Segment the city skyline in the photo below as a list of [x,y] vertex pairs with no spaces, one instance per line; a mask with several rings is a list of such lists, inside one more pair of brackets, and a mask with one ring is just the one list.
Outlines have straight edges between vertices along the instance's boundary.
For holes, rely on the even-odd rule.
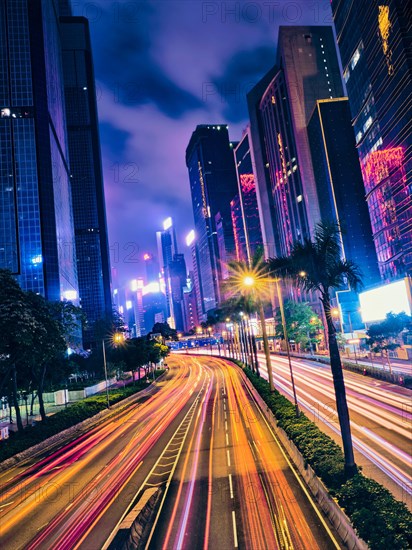
[[[132,14],[132,5],[102,1],[92,3],[83,1],[73,3],[73,14],[89,17],[95,66],[106,197],[111,263],[118,270],[121,283],[144,274],[143,254],[156,251],[155,234],[168,216],[174,218],[180,238],[179,249],[185,249],[184,238],[193,226],[189,181],[184,159],[185,148],[195,125],[221,122],[229,125],[229,136],[232,141],[240,140],[248,122],[246,94],[275,63],[278,25],[332,24],[329,2],[320,2],[316,11],[303,2],[274,4],[270,9],[264,2],[256,2],[246,10],[239,9],[236,13],[225,12],[220,4],[176,1],[152,5],[139,3]],[[174,64],[174,58],[182,60],[182,64]],[[186,254],[186,261],[190,262],[190,256]],[[142,215],[135,215],[137,209]]]

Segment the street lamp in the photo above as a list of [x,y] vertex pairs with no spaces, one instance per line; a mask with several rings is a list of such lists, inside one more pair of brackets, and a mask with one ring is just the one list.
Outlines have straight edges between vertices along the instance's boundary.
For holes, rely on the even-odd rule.
[[261,326],[263,342],[264,346],[265,357],[267,366],[270,391],[273,392],[274,390],[273,376],[272,369],[270,353],[266,327],[265,317],[262,303],[258,294],[256,291],[256,277],[251,274],[246,274],[243,279],[243,284],[246,289],[248,289],[255,294],[257,310]]
[[[299,410],[296,392],[296,390],[293,371],[290,354],[290,349],[285,317],[283,299],[279,283],[279,278],[274,279],[275,282],[280,311],[281,315],[282,325],[285,342],[287,354],[292,386],[296,416],[299,416]],[[300,273],[304,273],[302,274],[306,275],[305,271]]]
[[106,353],[105,348],[104,337],[102,340],[103,360],[104,365],[105,381],[106,389],[107,405],[108,410],[110,407],[109,395],[108,386],[107,366],[106,361]]

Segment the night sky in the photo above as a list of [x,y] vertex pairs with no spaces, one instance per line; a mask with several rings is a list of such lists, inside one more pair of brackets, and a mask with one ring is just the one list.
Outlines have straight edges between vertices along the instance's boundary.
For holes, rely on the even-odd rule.
[[245,95],[275,63],[276,39],[279,25],[332,24],[330,2],[313,0],[294,2],[284,0],[252,2],[207,2],[196,0],[130,1],[97,0],[88,1],[72,0],[74,15],[85,15],[90,21],[96,78],[111,260],[112,266],[118,270],[120,283],[144,273],[142,255],[148,250],[156,253],[155,232],[160,229],[164,219],[169,216],[175,218],[179,247],[185,249],[184,238],[193,225],[188,173],[185,164],[185,150],[191,135],[197,124],[229,124],[230,139],[239,140],[248,120]]

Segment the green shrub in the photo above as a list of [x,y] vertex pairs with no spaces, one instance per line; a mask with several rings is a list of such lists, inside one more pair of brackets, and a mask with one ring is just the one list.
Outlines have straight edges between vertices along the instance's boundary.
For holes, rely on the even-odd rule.
[[372,550],[385,548],[389,549],[406,550],[412,548],[412,517],[405,504],[395,500],[389,491],[378,483],[359,474],[344,484],[338,492],[338,501],[351,520],[360,537],[364,539]]
[[[106,409],[107,403],[107,399],[106,394],[102,394],[93,396],[69,405],[66,409],[60,411],[50,416],[44,421],[38,422],[32,427],[28,427],[21,433],[10,432],[10,438],[0,442],[0,462],[41,442],[52,436],[57,434],[93,416]],[[134,386],[130,385],[123,388],[113,390],[109,390],[109,400],[112,405],[148,386],[145,381],[141,381]]]

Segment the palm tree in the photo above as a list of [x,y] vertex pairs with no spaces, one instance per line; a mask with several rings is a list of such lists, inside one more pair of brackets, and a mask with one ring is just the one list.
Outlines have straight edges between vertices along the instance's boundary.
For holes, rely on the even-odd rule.
[[296,242],[293,246],[289,256],[273,258],[268,261],[270,271],[273,275],[294,280],[298,286],[308,291],[318,291],[324,311],[327,325],[331,368],[334,385],[336,403],[344,451],[346,477],[352,477],[357,471],[354,457],[345,387],[342,368],[335,327],[333,323],[331,311],[331,293],[335,290],[349,285],[355,292],[361,285],[361,281],[359,269],[352,261],[342,260],[341,255],[341,232],[338,223],[322,222],[315,227],[313,239],[307,239],[302,243]]

